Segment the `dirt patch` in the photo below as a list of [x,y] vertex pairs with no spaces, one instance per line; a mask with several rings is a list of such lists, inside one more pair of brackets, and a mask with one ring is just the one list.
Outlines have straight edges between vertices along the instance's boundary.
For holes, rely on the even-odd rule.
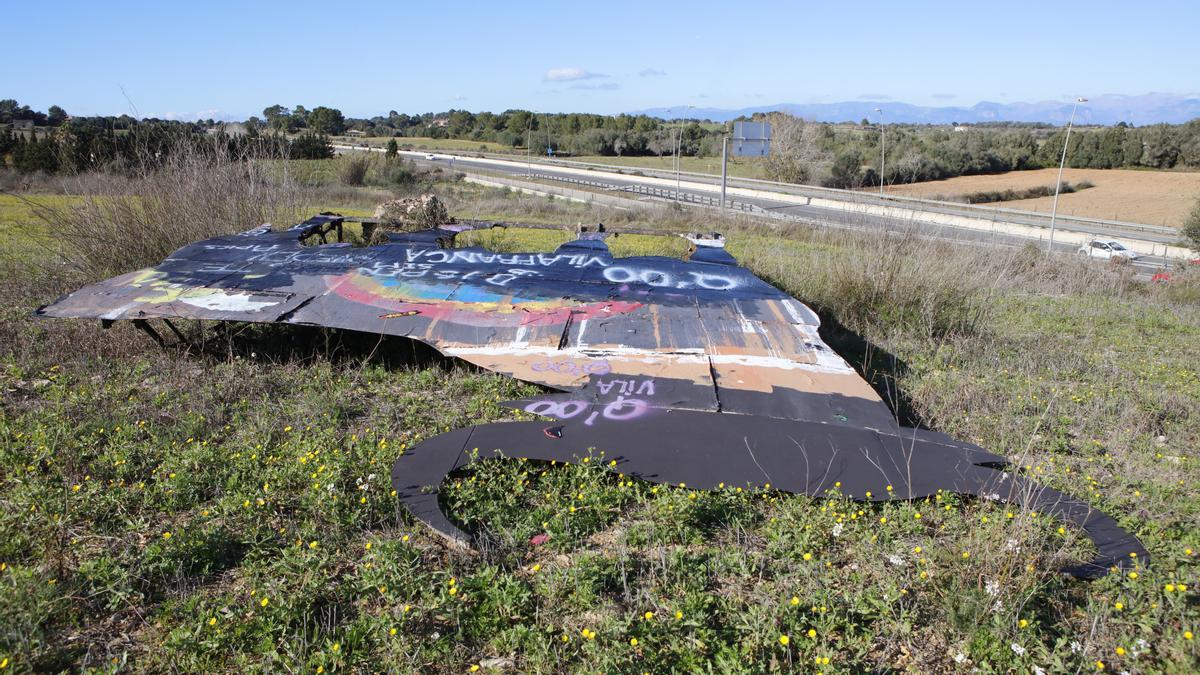
[[[1062,180],[1069,183],[1091,182],[1095,187],[1074,193],[1060,195],[1058,212],[1062,214],[1179,227],[1200,195],[1200,173],[1192,172],[1086,169],[1065,169]],[[890,194],[929,198],[939,196],[948,198],[991,190],[1022,190],[1056,183],[1057,169],[1041,169],[992,175],[965,176],[944,180],[887,187]],[[1052,196],[996,203],[999,207],[1050,213],[1052,206]]]

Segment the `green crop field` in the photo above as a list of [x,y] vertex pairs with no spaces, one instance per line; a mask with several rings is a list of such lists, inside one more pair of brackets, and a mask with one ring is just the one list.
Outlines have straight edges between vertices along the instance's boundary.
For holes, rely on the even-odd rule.
[[[442,181],[423,185],[445,197],[451,212],[514,220],[724,231],[743,264],[819,311],[825,339],[869,377],[905,417],[1011,457],[1014,470],[1089,501],[1143,539],[1152,564],[1089,583],[1063,577],[1056,568],[1090,555],[1086,537],[1032,511],[945,494],[924,501],[874,504],[729,488],[709,492],[654,485],[610,471],[603,447],[579,467],[500,459],[454,474],[444,486],[447,512],[488,541],[479,551],[450,548],[404,512],[391,490],[388,473],[397,454],[434,434],[480,422],[529,417],[499,405],[541,389],[457,364],[405,340],[300,327],[243,327],[221,334],[184,322],[196,344],[159,348],[127,324],[33,319],[31,310],[90,279],[64,273],[53,258],[0,275],[0,669],[11,671],[566,672],[1194,672],[1200,657],[1200,555],[1200,274],[1180,269],[1168,285],[1138,281],[1125,270],[1049,259],[1034,251],[1006,255],[917,240],[781,229],[708,212],[663,210],[622,212]],[[503,250],[549,250],[572,236],[565,229],[474,232],[463,240]],[[0,242],[6,249],[49,227],[13,196],[0,199]],[[682,255],[683,239],[622,235],[610,241],[618,255]],[[310,187],[307,205],[367,211],[374,192]]]

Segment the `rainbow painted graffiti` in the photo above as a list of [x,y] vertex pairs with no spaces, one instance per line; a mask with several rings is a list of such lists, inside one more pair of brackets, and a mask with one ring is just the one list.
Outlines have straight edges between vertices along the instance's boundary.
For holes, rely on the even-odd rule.
[[501,290],[519,269],[502,273],[481,276],[480,281],[493,281],[498,290],[494,292],[476,285],[461,285],[453,282],[466,279],[470,272],[445,279],[439,277],[430,281],[414,281],[406,277],[364,274],[361,270],[325,278],[330,292],[348,300],[382,310],[381,316],[411,316],[415,313],[429,319],[478,326],[540,326],[559,325],[570,319],[578,320],[629,313],[641,307],[642,303],[614,300],[585,303],[563,298],[529,298]]

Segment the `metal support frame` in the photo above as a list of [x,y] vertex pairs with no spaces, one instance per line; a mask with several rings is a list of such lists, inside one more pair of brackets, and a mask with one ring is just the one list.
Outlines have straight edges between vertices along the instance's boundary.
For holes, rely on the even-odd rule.
[[165,339],[144,319],[135,319],[131,321],[135,327],[143,332],[153,339],[160,347],[166,347]]

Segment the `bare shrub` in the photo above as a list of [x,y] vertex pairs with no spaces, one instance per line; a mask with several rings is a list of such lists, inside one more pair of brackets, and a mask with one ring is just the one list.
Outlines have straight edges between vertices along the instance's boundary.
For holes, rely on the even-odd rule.
[[129,178],[107,174],[87,174],[76,178],[77,188],[88,195],[65,205],[47,205],[29,201],[30,208],[51,233],[52,258],[58,265],[95,279],[158,263],[170,253],[190,242],[239,231],[267,222],[294,223],[306,213],[306,192],[287,176],[280,176],[265,159],[253,153],[233,157],[213,146],[182,141],[155,167],[147,162]]
[[336,161],[336,172],[341,183],[348,186],[363,186],[367,175],[373,164],[372,157],[366,153],[342,154]]
[[825,125],[806,122],[802,119],[786,113],[773,113],[767,116],[772,128],[772,151],[765,160],[764,167],[767,177],[773,180],[785,182],[819,184],[829,176],[833,158],[821,142],[828,131]]
[[434,194],[423,194],[418,197],[390,200],[379,205],[374,212],[375,217],[379,219],[382,226],[396,230],[407,231],[432,227],[446,223],[454,222],[450,216],[444,203]]
[[788,245],[782,246],[771,238],[753,238],[742,255],[744,263],[769,280],[855,331],[877,332],[901,327],[931,337],[975,332],[988,312],[997,277],[1004,276],[1013,265],[1014,253],[986,254],[919,237],[913,232],[824,232],[795,228],[787,232]]

